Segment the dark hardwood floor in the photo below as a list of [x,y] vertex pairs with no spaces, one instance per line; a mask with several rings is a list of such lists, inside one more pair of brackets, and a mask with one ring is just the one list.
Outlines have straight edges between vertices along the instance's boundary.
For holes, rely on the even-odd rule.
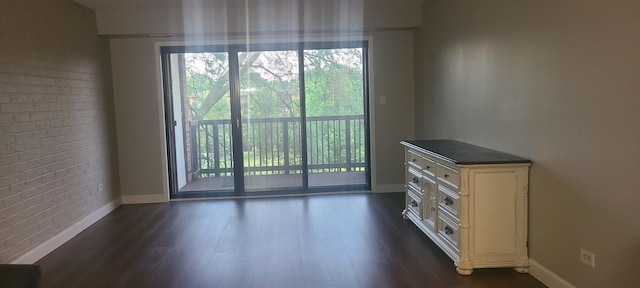
[[43,287],[361,287],[485,287],[489,288],[524,287],[546,287],[528,274],[520,274],[510,269],[478,269],[470,276],[458,276],[451,260],[442,252],[413,224],[403,220],[400,213],[403,207],[404,197],[402,193],[383,194],[352,194],[253,199],[188,201],[162,204],[128,205],[120,207],[38,262],[41,266]]

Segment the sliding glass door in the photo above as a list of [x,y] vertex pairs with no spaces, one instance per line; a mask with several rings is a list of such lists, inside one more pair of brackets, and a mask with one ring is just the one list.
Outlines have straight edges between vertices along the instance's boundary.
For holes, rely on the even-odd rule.
[[365,47],[341,48],[335,48],[331,45],[319,43],[304,51],[304,71],[306,104],[305,109],[306,113],[309,187],[324,187],[330,185],[364,185],[368,184],[366,172],[368,166],[367,155],[367,141],[365,110],[365,75],[364,71],[365,55]]
[[294,193],[325,190],[369,189],[368,134],[366,88],[366,42],[332,42],[328,43],[291,43],[285,44],[179,47],[165,47],[161,49],[166,110],[169,169],[172,197],[253,195],[261,193]]
[[248,51],[238,52],[239,64],[239,92],[241,111],[244,183],[246,191],[265,190],[270,190],[282,188],[303,188],[301,127],[300,84],[298,57],[298,50],[274,50],[278,47],[273,47],[265,51]]
[[165,94],[169,166],[170,183],[174,194],[181,191],[197,192],[216,191],[233,191],[235,187],[234,174],[234,144],[231,105],[231,87],[229,65],[229,53],[225,51],[218,52],[213,49],[209,51],[178,49],[174,51],[163,51],[163,70]]

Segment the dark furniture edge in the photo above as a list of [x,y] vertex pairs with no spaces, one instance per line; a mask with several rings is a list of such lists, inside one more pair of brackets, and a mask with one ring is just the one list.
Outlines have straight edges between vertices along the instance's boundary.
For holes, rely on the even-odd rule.
[[[435,139],[431,140],[406,140],[399,142],[403,145],[440,159],[459,165],[473,165],[506,164],[532,164],[531,160],[505,153],[495,150],[455,140],[447,139]],[[431,142],[442,142],[440,143],[448,142],[456,145],[460,145],[468,149],[473,149],[482,152],[492,153],[503,157],[503,159],[493,159],[489,160],[485,159],[481,160],[473,159],[463,159],[465,160],[456,159],[450,155],[445,155],[448,153],[440,153],[421,146],[418,143],[420,142],[424,143]]]

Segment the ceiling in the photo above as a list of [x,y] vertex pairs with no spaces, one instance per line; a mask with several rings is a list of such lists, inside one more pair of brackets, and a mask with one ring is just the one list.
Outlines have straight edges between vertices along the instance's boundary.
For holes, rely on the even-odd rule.
[[[416,27],[420,25],[420,6],[424,0],[71,0],[95,11],[98,35],[127,35],[186,34],[204,34],[277,31],[310,30],[335,31],[339,30],[360,31],[368,29],[395,29]],[[304,23],[299,23],[300,19],[304,19]],[[305,14],[301,18],[300,13]]]
[[[193,5],[214,4],[223,4],[227,6],[236,6],[245,4],[282,5],[318,1],[316,2],[329,1],[325,0],[71,0],[95,11],[109,9],[160,9]],[[425,0],[334,0],[341,2],[361,2],[364,4],[376,5],[385,4],[401,5],[405,4],[420,3]]]

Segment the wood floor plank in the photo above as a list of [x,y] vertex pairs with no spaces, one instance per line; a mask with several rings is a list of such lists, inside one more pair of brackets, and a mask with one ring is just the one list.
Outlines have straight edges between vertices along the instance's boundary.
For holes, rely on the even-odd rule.
[[458,276],[452,261],[413,224],[402,219],[400,214],[404,204],[403,193],[353,194],[251,199],[185,201],[157,204],[121,206],[38,262],[42,268],[42,287],[254,287],[318,287],[347,288],[396,287],[405,288],[420,287],[435,288],[490,287],[494,288],[519,287],[537,288],[545,286],[529,275],[517,273],[511,269],[476,269],[471,276]]

